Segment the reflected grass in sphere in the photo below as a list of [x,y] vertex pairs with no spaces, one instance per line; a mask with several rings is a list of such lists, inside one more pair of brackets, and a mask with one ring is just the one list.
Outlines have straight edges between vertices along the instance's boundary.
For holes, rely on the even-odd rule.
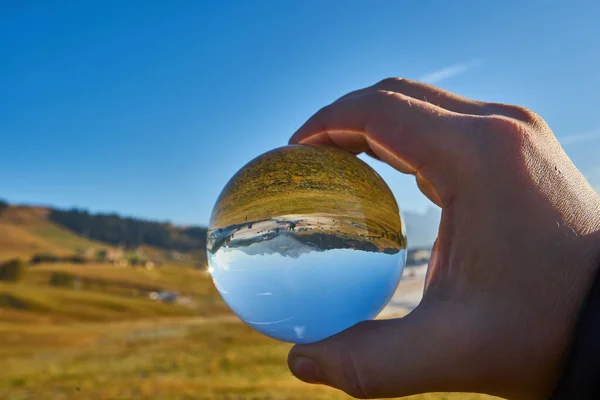
[[335,148],[298,145],[290,145],[267,152],[248,163],[230,179],[217,200],[210,219],[207,248],[210,272],[214,283],[224,300],[238,317],[255,329],[272,338],[292,343],[311,343],[338,333],[361,321],[372,319],[384,308],[396,289],[406,261],[406,235],[396,200],[383,179],[368,165],[353,155]]

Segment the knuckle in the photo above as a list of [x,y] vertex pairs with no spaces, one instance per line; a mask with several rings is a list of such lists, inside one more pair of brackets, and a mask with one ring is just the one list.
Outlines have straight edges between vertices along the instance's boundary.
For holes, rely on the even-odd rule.
[[397,102],[403,98],[403,95],[389,90],[378,89],[366,95],[364,102],[370,116],[370,121],[381,123],[384,121],[389,121],[390,118],[394,118],[394,110],[396,110]]
[[526,124],[518,121],[514,119],[503,116],[493,115],[480,120],[485,122],[484,125],[479,127],[479,131],[483,133],[482,139],[476,146],[480,162],[484,163],[493,155],[499,155],[503,157],[520,157],[526,147],[527,149],[535,139],[533,136],[534,131]]
[[397,97],[397,93],[394,92],[389,90],[381,89],[377,89],[379,90],[374,91],[369,94],[369,97],[378,104],[382,103],[387,102],[391,99]]
[[421,88],[425,86],[423,83],[405,78],[392,77],[384,79],[374,86],[377,88],[384,89],[395,91],[399,91],[412,89],[417,88]]
[[353,330],[359,333],[355,338],[341,342],[337,342],[334,346],[331,346],[329,350],[334,357],[338,373],[338,388],[355,398],[367,399],[372,398],[380,398],[383,393],[378,381],[374,363],[368,362],[369,358],[363,353],[364,346],[360,342],[361,333],[367,333],[371,330],[370,325],[363,322],[356,325]]
[[520,120],[526,123],[534,126],[538,126],[544,123],[543,119],[539,115],[533,111],[527,108],[519,106],[509,106],[509,108],[514,114],[518,116]]
[[538,127],[544,127],[546,124],[541,116],[535,112],[525,107],[520,106],[516,105],[500,104],[496,103],[494,106],[504,112],[502,113],[509,117],[526,124],[531,126]]
[[389,77],[380,81],[376,86],[383,87],[387,87],[392,85],[396,85],[399,83],[405,82],[406,80],[407,79],[396,77]]
[[348,394],[355,398],[366,399],[378,397],[379,391],[373,381],[369,377],[368,373],[363,369],[353,359],[350,351],[340,353],[340,371],[340,388]]
[[529,132],[524,124],[516,120],[507,117],[494,115],[489,117],[485,118],[487,127],[487,129],[491,134],[500,135],[507,138],[521,139],[527,136]]

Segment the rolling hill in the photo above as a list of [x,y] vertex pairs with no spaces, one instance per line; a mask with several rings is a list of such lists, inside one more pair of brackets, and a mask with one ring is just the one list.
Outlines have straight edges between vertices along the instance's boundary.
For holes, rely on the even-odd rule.
[[[190,251],[175,251],[168,246],[160,247],[139,243],[134,246],[127,242],[126,234],[113,236],[120,244],[109,243],[81,235],[56,221],[56,214],[61,211],[46,207],[11,205],[0,201],[0,269],[6,261],[16,258],[22,260],[23,270],[16,282],[4,279],[0,283],[0,323],[33,321],[44,322],[136,319],[154,316],[179,316],[228,312],[200,265],[205,266],[204,245]],[[131,226],[150,226],[166,238],[173,232],[180,237],[185,228],[178,228],[165,224],[125,219],[112,215],[110,221],[117,226],[122,220]],[[150,300],[148,295],[153,292],[177,293],[188,299],[185,306],[171,306]],[[133,264],[134,257],[150,260],[160,260],[160,268],[155,268],[146,262]],[[119,258],[100,260],[96,257],[99,252],[119,254]],[[185,238],[189,247],[192,240]]]
[[0,202],[0,261],[16,257],[28,260],[33,254],[52,254],[60,257],[72,255],[83,250],[92,251],[122,247],[129,250],[137,249],[152,257],[169,258],[169,253],[182,252],[198,262],[205,262],[206,229],[202,227],[178,227],[170,224],[122,217],[114,214],[91,214],[83,210],[62,210],[45,207],[14,205]]
[[[349,399],[345,394],[323,386],[313,386],[302,383],[291,376],[285,362],[290,345],[269,339],[238,321],[222,300],[207,273],[194,267],[196,262],[170,259],[158,268],[124,268],[108,263],[93,262],[82,264],[59,262],[28,265],[22,278],[16,282],[0,282],[0,358],[7,372],[0,377],[0,398],[34,398],[47,399],[70,398],[105,399],[110,398],[163,399],[244,397],[281,399],[288,398]],[[27,260],[35,253],[50,253],[61,256],[73,255],[79,249],[115,249],[123,243],[135,247],[126,241],[131,232],[122,227],[147,227],[167,241],[151,245],[144,242],[144,232],[139,230],[135,245],[147,255],[164,255],[194,241],[194,234],[202,234],[200,229],[174,227],[168,224],[128,221],[122,224],[118,216],[98,217],[87,228],[110,222],[113,242],[98,240],[99,235],[90,230],[86,237],[79,232],[91,218],[81,211],[68,214],[79,227],[69,228],[56,218],[58,211],[46,207],[10,206],[0,203],[0,261],[15,257]],[[492,400],[486,396],[441,394],[416,396],[412,399]],[[188,301],[169,303],[152,300],[148,295],[155,292],[176,292]],[[74,278],[68,285],[52,283],[57,276]]]
[[50,253],[62,256],[70,255],[80,248],[94,248],[107,247],[106,244],[85,238],[49,220],[50,208],[23,206],[9,206],[0,210],[0,260],[17,257],[27,259],[35,253]]

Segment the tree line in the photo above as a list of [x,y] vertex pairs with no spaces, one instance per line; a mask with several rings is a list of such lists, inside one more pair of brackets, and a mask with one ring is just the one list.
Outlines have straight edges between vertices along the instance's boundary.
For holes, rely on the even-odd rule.
[[67,210],[53,209],[49,215],[51,221],[87,238],[130,248],[134,248],[144,244],[170,250],[188,251],[193,250],[206,250],[206,243],[207,229],[203,227],[177,227],[169,223],[149,221],[128,217],[122,217],[117,214],[91,214],[87,210],[73,209]]
[[0,199],[0,214],[1,214],[3,210],[9,206],[8,202],[4,201],[5,200]]

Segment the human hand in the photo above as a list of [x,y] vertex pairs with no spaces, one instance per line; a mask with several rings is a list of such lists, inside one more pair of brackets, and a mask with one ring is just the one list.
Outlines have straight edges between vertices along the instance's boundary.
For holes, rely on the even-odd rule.
[[424,296],[420,305],[404,318],[364,322],[318,343],[293,346],[288,362],[293,373],[301,380],[333,386],[359,398],[396,397],[426,392],[447,391],[477,392],[518,399],[543,399],[550,395],[560,374],[576,320],[600,260],[600,198],[569,159],[544,121],[531,111],[515,106],[473,101],[431,86],[402,79],[387,79],[371,87],[348,94],[315,114],[290,138],[290,143],[333,145],[357,154],[364,151],[404,173],[415,174],[418,186],[427,197],[442,208],[442,218],[426,280]]

